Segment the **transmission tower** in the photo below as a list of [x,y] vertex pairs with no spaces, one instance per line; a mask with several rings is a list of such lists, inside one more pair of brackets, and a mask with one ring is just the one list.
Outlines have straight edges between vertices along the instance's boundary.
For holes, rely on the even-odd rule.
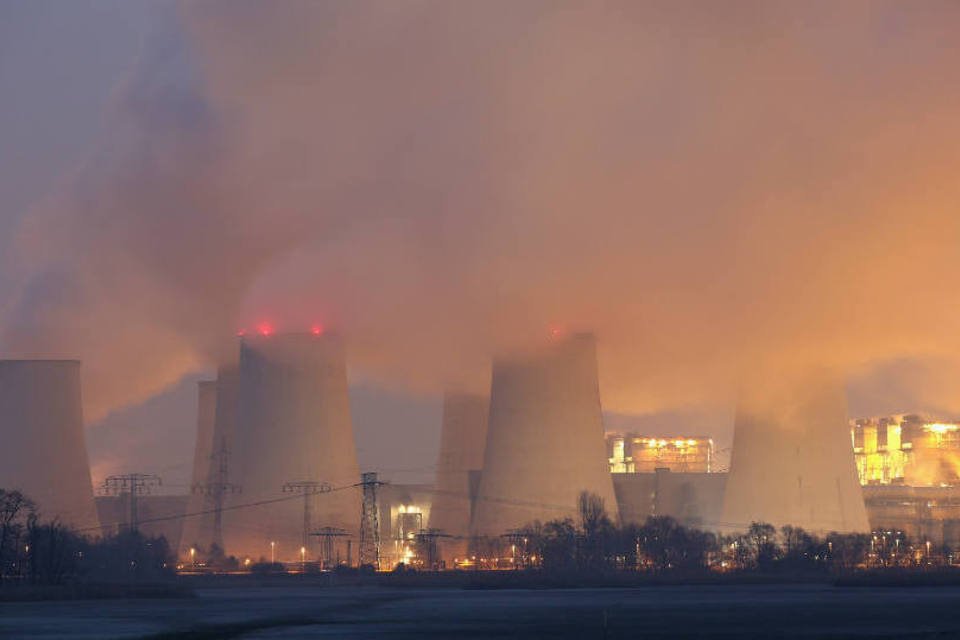
[[214,509],[213,542],[222,552],[224,548],[222,530],[222,514],[226,495],[240,492],[240,486],[228,482],[229,472],[229,459],[230,453],[224,437],[218,450],[210,455],[211,461],[215,463],[215,477],[206,483],[193,485],[193,492],[205,495],[212,499]]
[[138,496],[149,494],[152,488],[161,484],[161,479],[156,475],[132,473],[128,474],[110,476],[105,479],[103,485],[103,493],[109,495],[128,496],[129,508],[127,527],[132,532],[137,532],[139,523],[138,508]]
[[359,566],[371,565],[379,571],[380,551],[380,537],[378,511],[377,488],[384,483],[378,481],[376,472],[362,473],[360,486],[362,486],[362,505],[359,552]]
[[300,493],[303,497],[303,520],[302,545],[305,550],[308,547],[309,537],[311,529],[311,496],[321,493],[329,493],[332,489],[330,484],[323,482],[308,480],[300,480],[285,483],[282,488],[284,493]]
[[324,568],[334,568],[336,565],[333,552],[335,539],[348,536],[347,531],[341,528],[327,526],[309,534],[321,539],[321,566]]

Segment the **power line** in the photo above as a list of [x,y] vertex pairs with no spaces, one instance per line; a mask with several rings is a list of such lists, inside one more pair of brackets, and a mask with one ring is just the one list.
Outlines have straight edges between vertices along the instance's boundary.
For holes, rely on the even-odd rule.
[[138,512],[138,496],[149,494],[152,487],[161,485],[161,479],[156,475],[137,473],[128,474],[108,476],[104,481],[102,490],[106,495],[128,496],[129,504],[129,515],[127,525],[130,531],[137,532],[139,523]]
[[[245,503],[236,504],[222,507],[222,511],[228,511],[260,506],[277,503],[300,498],[300,494],[297,494]],[[138,524],[145,524],[183,519],[190,517],[195,517],[215,513],[215,509],[205,509],[195,512],[162,516],[146,519],[140,519]],[[100,531],[106,526],[102,524],[100,526],[94,527],[87,527],[73,530],[77,533]],[[347,485],[332,488],[326,493],[341,491],[361,486],[360,482],[355,484]]]
[[287,481],[282,487],[283,493],[294,493],[303,496],[303,517],[302,546],[304,550],[308,547],[311,524],[311,496],[321,493],[326,493],[331,491],[331,486],[329,483],[310,480]]

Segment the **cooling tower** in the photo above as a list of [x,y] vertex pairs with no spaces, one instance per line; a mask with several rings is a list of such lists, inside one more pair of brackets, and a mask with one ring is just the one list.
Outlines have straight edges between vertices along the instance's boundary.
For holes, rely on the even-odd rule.
[[[434,494],[428,527],[436,529],[463,541],[469,534],[471,515],[471,473],[482,469],[489,410],[489,397],[459,393],[446,393],[444,398],[440,445],[435,477]],[[463,557],[467,546],[449,541],[443,545],[444,556]]]
[[36,503],[43,519],[59,518],[63,522],[77,528],[99,528],[94,501],[89,463],[84,433],[81,399],[80,366],[79,361],[42,360],[0,360],[0,484],[0,488],[21,490]]
[[[304,502],[300,493],[312,490],[305,483],[325,483],[335,490],[307,497],[311,530],[327,527],[343,528],[356,539],[361,514],[359,489],[351,486],[360,480],[350,411],[344,350],[341,341],[333,335],[285,334],[244,338],[241,343],[236,432],[233,459],[243,504],[264,503],[257,506],[232,510],[225,514],[225,540],[228,553],[255,558],[270,556],[273,541],[277,560],[299,561],[304,527]],[[307,539],[307,559],[315,558],[318,546],[315,538]]]
[[827,373],[817,372],[792,377],[772,376],[740,397],[736,417],[730,471],[726,486],[722,527],[731,530],[744,530],[751,522],[762,521],[780,527],[787,524],[801,527],[812,532],[866,532],[870,530],[856,471],[846,413],[845,389],[842,383]]
[[537,520],[544,521],[565,517],[578,518],[577,501],[581,491],[594,492],[603,498],[609,515],[616,520],[617,511],[604,440],[598,384],[595,341],[591,334],[579,334],[553,343],[539,352],[522,358],[501,359],[494,362],[490,403],[489,426],[479,490],[474,512],[474,531],[479,535],[499,535]]
[[[197,429],[191,483],[191,494],[187,502],[186,514],[200,513],[210,508],[210,497],[206,489],[210,472],[217,404],[217,381],[199,381],[198,388]],[[200,516],[189,515],[185,518],[180,539],[180,555],[183,559],[189,556],[189,550],[193,547],[203,550],[208,548],[213,539],[212,522],[209,514]]]

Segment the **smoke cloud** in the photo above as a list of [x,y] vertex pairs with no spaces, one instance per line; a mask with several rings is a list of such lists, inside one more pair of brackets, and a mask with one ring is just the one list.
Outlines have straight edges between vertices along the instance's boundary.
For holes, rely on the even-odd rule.
[[[353,368],[387,384],[426,390],[484,384],[490,354],[547,338],[550,328],[597,331],[603,404],[616,412],[638,412],[728,402],[744,369],[817,364],[862,377],[894,361],[960,361],[960,258],[958,86],[960,7],[951,2],[733,3],[351,1],[209,2],[184,4],[153,35],[114,101],[112,134],[58,192],[32,212],[15,244],[19,295],[3,310],[4,348],[9,352],[83,357],[90,418],[153,394],[186,373],[226,357],[234,331],[268,321],[279,330],[304,330],[317,322],[347,335]],[[925,388],[924,401],[958,411],[960,392],[942,381]]]

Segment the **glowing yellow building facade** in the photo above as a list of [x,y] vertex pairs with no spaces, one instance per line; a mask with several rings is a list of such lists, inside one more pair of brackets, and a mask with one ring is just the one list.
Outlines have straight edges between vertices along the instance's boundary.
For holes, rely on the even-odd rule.
[[667,469],[676,473],[712,473],[714,448],[712,439],[704,437],[657,437],[632,433],[607,433],[606,438],[609,464],[611,473],[652,473],[657,469]]
[[880,418],[860,419],[851,422],[851,435],[858,474],[861,485],[876,485],[899,484],[918,487],[933,486],[951,486],[960,484],[960,424],[932,421],[916,415],[901,415]]

